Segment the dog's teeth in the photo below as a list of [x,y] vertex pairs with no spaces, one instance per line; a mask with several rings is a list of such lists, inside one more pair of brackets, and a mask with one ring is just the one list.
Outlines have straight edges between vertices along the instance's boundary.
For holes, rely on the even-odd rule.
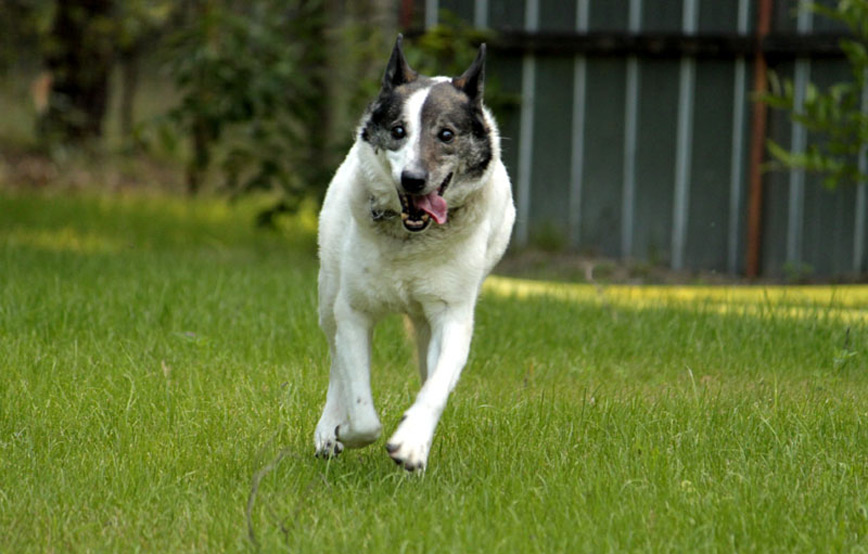
[[425,213],[421,216],[421,218],[423,222],[427,222],[428,221],[430,217],[429,214]]
[[410,215],[405,212],[403,212],[402,211],[401,216],[402,221],[404,221],[408,220],[409,216]]

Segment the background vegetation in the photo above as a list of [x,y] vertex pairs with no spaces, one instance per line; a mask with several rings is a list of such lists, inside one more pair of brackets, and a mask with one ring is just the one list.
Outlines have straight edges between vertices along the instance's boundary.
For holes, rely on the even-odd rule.
[[[358,117],[375,93],[397,29],[398,10],[392,2],[377,0],[348,3],[319,0],[258,0],[242,3],[225,0],[134,0],[122,2],[111,0],[13,0],[0,6],[0,71],[19,87],[6,86],[7,101],[25,105],[33,120],[31,130],[19,122],[13,134],[0,129],[1,142],[8,143],[11,136],[33,136],[14,145],[49,154],[51,162],[58,163],[83,152],[90,156],[123,153],[155,157],[183,166],[184,188],[193,195],[203,187],[223,189],[236,195],[258,190],[280,190],[282,199],[264,214],[266,222],[276,213],[297,208],[303,197],[320,197],[331,174],[351,142]],[[462,25],[436,27],[409,46],[411,58],[422,71],[460,74],[470,62],[485,35]],[[117,128],[117,136],[107,137],[107,122]],[[496,101],[496,86],[490,97]]]
[[809,84],[801,104],[797,104],[797,94],[792,80],[781,81],[776,75],[772,75],[773,92],[757,100],[766,102],[774,108],[789,111],[791,118],[816,136],[804,152],[791,152],[771,139],[767,145],[774,159],[785,167],[795,167],[822,174],[826,188],[833,189],[842,184],[855,185],[868,182],[868,76],[868,0],[839,0],[834,8],[817,2],[810,2],[808,7],[818,14],[845,24],[852,36],[839,42],[846,56],[851,72],[851,78],[822,90],[814,84]]

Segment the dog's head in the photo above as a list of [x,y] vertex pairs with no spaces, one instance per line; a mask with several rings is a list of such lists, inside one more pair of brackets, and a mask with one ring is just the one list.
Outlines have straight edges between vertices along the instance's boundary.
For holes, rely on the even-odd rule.
[[372,185],[383,189],[370,192],[400,212],[404,227],[410,231],[421,231],[427,228],[433,219],[439,225],[447,222],[449,209],[460,206],[472,192],[482,186],[483,178],[496,152],[496,130],[482,103],[484,78],[485,44],[480,46],[475,62],[459,77],[427,77],[420,75],[409,66],[402,49],[402,38],[399,34],[387,66],[379,95],[369,108],[360,128],[360,136],[365,152],[373,157],[378,177]]

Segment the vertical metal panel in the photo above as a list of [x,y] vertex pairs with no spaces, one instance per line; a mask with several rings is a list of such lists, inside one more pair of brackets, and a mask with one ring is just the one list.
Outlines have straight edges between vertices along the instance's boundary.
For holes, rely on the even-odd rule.
[[451,15],[456,17],[464,22],[475,24],[476,1],[468,0],[438,0],[438,12],[437,16],[439,24],[440,12],[447,12]]
[[438,21],[439,11],[439,4],[438,0],[425,0],[425,28],[431,28],[437,25]]
[[535,59],[535,99],[533,121],[533,153],[531,161],[531,197],[528,211],[529,223],[529,240],[535,244],[544,244],[551,249],[566,246],[567,225],[570,215],[570,172],[572,148],[571,141],[570,106],[573,100],[573,58],[564,56],[548,56]]
[[[801,229],[802,242],[798,269],[805,274],[814,275],[828,275],[848,273],[852,267],[852,256],[854,245],[857,190],[848,184],[831,191],[822,185],[823,176],[815,173],[806,173],[804,184]],[[835,83],[852,79],[851,69],[844,60],[827,60],[823,63],[814,65],[811,69],[811,80],[821,91]],[[809,133],[806,141],[811,144],[821,143],[827,139],[823,136]]]
[[[735,62],[733,94],[732,127],[732,139],[730,167],[730,187],[727,256],[727,272],[735,275],[738,271],[740,231],[740,216],[742,212],[742,192],[744,185],[744,165],[743,161],[745,129],[745,106],[747,70],[745,57],[738,57]],[[749,0],[738,0],[737,21],[737,33],[742,36],[746,36],[748,32],[749,10]]]
[[630,3],[634,0],[594,0],[589,15],[589,31],[593,32],[610,31],[623,31],[629,26],[628,22],[630,10]]
[[[640,92],[639,62],[636,56],[630,56],[627,61],[626,78],[624,153],[622,176],[621,243],[621,257],[628,258],[633,255],[634,218],[636,186],[636,169],[638,111]],[[641,30],[642,8],[642,0],[631,0],[629,9],[628,22],[628,33],[635,34]]]
[[488,21],[489,5],[488,0],[475,0],[474,5],[474,25],[479,28],[488,28]]
[[647,32],[658,33],[677,33],[683,31],[681,23],[683,18],[683,3],[676,0],[645,0],[642,22],[642,29]]
[[[698,30],[699,34],[729,34],[739,28],[739,19],[743,4],[746,9],[749,5],[742,0],[703,0],[699,11]],[[742,33],[747,34],[747,27]],[[747,16],[747,9],[745,13]]]
[[[853,272],[858,273],[867,269],[865,262],[866,220],[866,211],[868,211],[868,195],[866,191],[867,183],[863,180],[857,185],[856,207],[854,227]],[[857,166],[860,176],[868,175],[868,142],[863,142],[859,150]],[[861,109],[862,117],[868,119],[868,67],[863,71],[862,82]]]
[[637,126],[636,179],[634,222],[633,257],[650,261],[655,264],[671,262],[670,256],[673,204],[673,185],[675,178],[679,92],[679,61],[670,59],[653,59],[640,61],[642,84]]
[[525,15],[526,7],[524,2],[520,0],[488,0],[489,4],[488,20],[491,28],[501,30],[525,30]]
[[624,153],[622,176],[621,243],[621,256],[627,258],[633,256],[633,234],[636,187],[636,168],[637,146],[639,94],[640,81],[638,60],[634,55],[627,59],[626,74]]
[[[616,257],[620,252],[620,241],[621,179],[617,169],[622,165],[624,140],[625,64],[623,59],[605,57],[587,59],[586,97],[588,109],[585,114],[587,137],[585,144],[581,217],[581,249],[586,252]],[[597,4],[593,4],[592,15]]]
[[[771,171],[763,174],[762,219],[762,231],[759,251],[761,258],[759,265],[762,269],[762,275],[770,277],[781,277],[786,264],[787,220],[787,206],[789,194],[788,173],[783,171]],[[788,113],[782,110],[771,110],[768,114],[768,124],[766,136],[783,146],[791,142],[792,128]],[[792,78],[794,73],[794,62],[783,62],[770,67],[782,79]]]
[[694,110],[690,170],[688,213],[685,241],[684,268],[699,269],[721,272],[727,271],[729,260],[730,222],[734,214],[737,226],[739,213],[732,214],[733,149],[735,140],[729,136],[734,130],[733,116],[735,75],[732,62],[724,60],[704,60],[696,64],[694,102]]
[[[673,206],[672,261],[671,265],[673,269],[681,269],[684,265],[684,258],[688,217],[691,168],[695,72],[695,58],[682,57],[679,80],[678,128],[676,158],[676,176]],[[698,19],[698,0],[684,0],[682,28],[685,34],[691,35],[696,33]]]
[[[519,246],[527,245],[529,237],[531,190],[533,153],[534,107],[535,100],[534,93],[536,78],[536,62],[534,56],[527,53],[522,60],[522,98],[517,187],[518,196],[517,201],[516,241]],[[538,0],[527,0],[525,14],[525,31],[534,32],[538,29],[539,15],[539,7]]]
[[[520,99],[522,82],[522,57],[518,55],[509,55],[494,50],[490,50],[486,68],[487,78],[498,82],[501,93]],[[496,113],[501,139],[501,154],[503,161],[512,177],[512,182],[514,197],[518,197],[517,185],[518,165],[518,153],[520,130],[520,110],[517,105],[514,109],[503,110]]]
[[[788,221],[787,232],[787,243],[786,258],[788,263],[796,267],[802,262],[804,202],[805,171],[798,168],[791,168],[789,176]],[[810,76],[810,60],[806,58],[800,58],[796,60],[794,82],[794,112],[799,114],[803,109],[805,95]],[[807,132],[803,125],[793,122],[790,150],[795,154],[804,153],[807,143]],[[799,33],[806,33],[810,31],[812,20],[812,12],[804,6],[799,12],[797,26]]]
[[539,15],[538,28],[540,32],[544,32],[564,34],[575,32],[574,22],[576,17],[575,13],[576,3],[563,0],[539,0]]
[[834,191],[822,187],[819,176],[809,175],[806,180],[803,228],[803,248],[800,263],[791,268],[805,276],[824,275],[837,275],[848,273],[852,268],[851,257],[853,250],[854,224],[853,212],[856,201],[856,188],[851,186],[843,186]]
[[[587,62],[585,56],[578,55],[574,57],[573,77],[573,102],[571,142],[572,149],[571,158],[570,184],[568,224],[568,240],[571,247],[577,248],[581,240],[581,224],[584,160],[586,94]],[[577,0],[575,29],[578,34],[587,34],[589,26],[589,18],[590,0]]]

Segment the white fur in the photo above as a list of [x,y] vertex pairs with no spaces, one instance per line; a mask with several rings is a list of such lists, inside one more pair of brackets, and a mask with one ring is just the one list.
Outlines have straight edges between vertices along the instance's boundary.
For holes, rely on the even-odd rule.
[[423,89],[411,95],[405,105],[407,143],[400,151],[377,151],[359,138],[330,183],[319,219],[319,322],[328,340],[331,358],[330,379],[325,407],[314,434],[317,455],[335,455],[345,448],[362,447],[377,440],[382,429],[372,398],[370,384],[371,333],[376,322],[390,311],[407,313],[416,330],[422,388],[386,446],[393,460],[411,470],[425,468],[437,422],[466,362],[470,348],[475,304],[482,282],[507,248],[515,215],[509,178],[500,158],[498,131],[492,116],[485,110],[486,123],[491,130],[493,157],[482,177],[473,181],[460,175],[460,168],[443,196],[449,207],[449,220],[443,225],[432,224],[420,234],[404,231],[399,217],[388,221],[373,221],[371,209],[401,211],[398,190],[402,170],[417,159],[421,108],[429,89]]

